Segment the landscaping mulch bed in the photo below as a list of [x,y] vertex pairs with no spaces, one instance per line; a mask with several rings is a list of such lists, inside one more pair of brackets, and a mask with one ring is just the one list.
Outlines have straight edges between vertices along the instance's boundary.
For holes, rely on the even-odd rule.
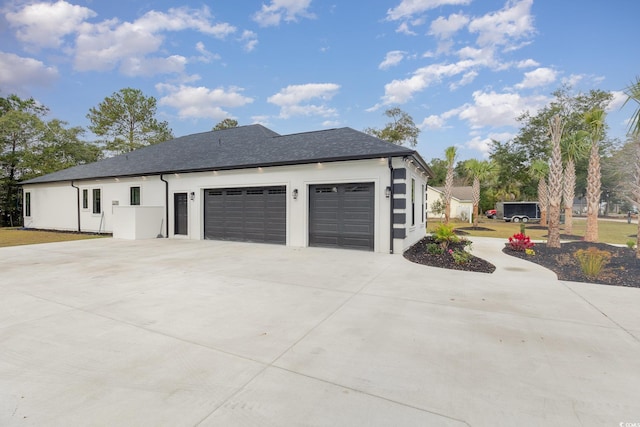
[[[602,243],[592,243],[581,241],[562,243],[560,249],[547,247],[546,243],[536,243],[534,249],[536,255],[527,255],[523,252],[515,251],[505,246],[503,253],[536,263],[555,272],[560,280],[585,282],[609,285],[632,287],[640,287],[640,261],[635,256],[635,251],[626,247],[620,247]],[[585,276],[573,254],[580,249],[586,249],[594,247],[600,250],[605,250],[611,253],[611,259],[597,278],[592,278]]]
[[[489,273],[493,273],[496,267],[492,264],[482,259],[472,255],[467,263],[456,263],[453,257],[447,252],[440,254],[430,254],[427,250],[427,245],[432,244],[437,244],[431,236],[427,236],[415,244],[404,253],[404,257],[410,261],[416,263],[430,266],[456,270]],[[461,242],[449,244],[449,248],[453,250],[460,249],[464,249],[465,244]]]
[[455,229],[455,231],[460,230],[482,231],[486,231],[491,232],[496,231],[493,229],[480,226],[476,227],[470,226],[472,227],[459,227]]

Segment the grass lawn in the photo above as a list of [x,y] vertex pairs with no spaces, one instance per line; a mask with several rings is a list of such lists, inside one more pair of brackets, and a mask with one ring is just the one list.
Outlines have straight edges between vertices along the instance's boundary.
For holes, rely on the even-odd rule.
[[100,235],[73,233],[46,231],[24,230],[16,228],[0,228],[0,247],[24,245],[68,241],[77,240],[92,239],[106,237],[105,235]]
[[[598,224],[599,232],[599,242],[603,243],[618,244],[624,245],[630,240],[634,240],[637,233],[638,226],[634,218],[633,224],[606,220],[599,220]],[[520,232],[520,224],[482,218],[479,223],[479,227],[487,228],[494,231],[470,230],[463,230],[473,236],[493,237],[507,239],[514,234]],[[525,233],[534,240],[541,240],[546,241],[547,237],[547,229],[535,229],[540,225],[533,223],[527,223]],[[572,234],[578,236],[585,236],[586,220],[583,218],[574,218]],[[427,231],[430,232],[441,223],[439,219],[429,219],[428,224]],[[456,228],[461,228],[470,227],[473,225],[466,222],[455,221],[450,223]],[[561,225],[561,233],[564,233],[564,225]]]

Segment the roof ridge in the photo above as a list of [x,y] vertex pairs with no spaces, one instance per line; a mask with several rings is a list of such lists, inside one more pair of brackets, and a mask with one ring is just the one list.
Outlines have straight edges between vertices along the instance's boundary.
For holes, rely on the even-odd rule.
[[311,131],[299,132],[287,134],[279,134],[276,136],[274,136],[274,138],[281,137],[285,137],[308,134],[325,132],[338,130],[343,129],[351,129],[347,127],[342,127],[340,128],[335,128],[323,129]]

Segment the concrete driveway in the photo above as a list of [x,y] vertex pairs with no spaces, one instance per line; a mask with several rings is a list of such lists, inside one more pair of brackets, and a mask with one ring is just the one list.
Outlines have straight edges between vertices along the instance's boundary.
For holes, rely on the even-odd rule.
[[221,242],[174,240],[124,241],[102,239],[0,249],[0,426],[98,425],[139,426],[455,426],[572,425],[609,426],[640,422],[640,290],[559,281],[546,269],[499,253],[504,241],[474,238],[474,252],[499,266],[493,275],[449,271],[412,264],[399,256],[351,251]]

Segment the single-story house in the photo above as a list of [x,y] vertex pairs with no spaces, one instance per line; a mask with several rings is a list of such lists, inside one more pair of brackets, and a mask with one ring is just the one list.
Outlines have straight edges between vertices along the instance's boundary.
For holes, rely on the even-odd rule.
[[[471,186],[452,187],[451,212],[451,217],[460,219],[464,221],[471,221],[471,217],[473,212],[473,192]],[[444,187],[435,187],[427,186],[427,193],[428,207],[427,212],[428,218],[440,218],[444,214],[433,211],[433,203],[439,200],[444,200]]]
[[401,253],[425,235],[426,219],[426,185],[432,172],[417,151],[390,143],[349,128],[282,135],[257,124],[185,136],[89,164],[81,165],[22,182],[25,228],[64,230],[113,234],[115,238],[137,239],[158,237],[226,240],[273,243],[298,247],[317,246],[352,248],[380,252]]

